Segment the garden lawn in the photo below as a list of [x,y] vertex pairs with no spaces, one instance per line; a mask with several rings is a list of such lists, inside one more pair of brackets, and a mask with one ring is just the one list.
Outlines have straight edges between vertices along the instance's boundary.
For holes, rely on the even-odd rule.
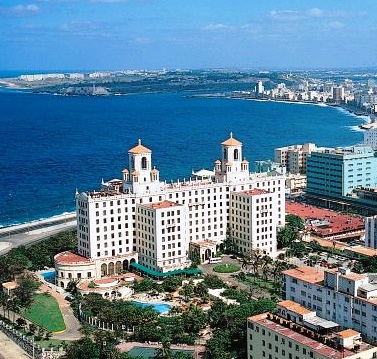
[[65,326],[64,321],[57,302],[52,296],[44,294],[36,294],[33,299],[34,299],[30,307],[23,313],[24,317],[28,319],[34,323],[44,328],[48,331],[53,332],[62,331],[66,329]]
[[240,270],[240,267],[236,265],[232,264],[219,264],[213,268],[214,271],[220,273],[231,273],[236,272]]

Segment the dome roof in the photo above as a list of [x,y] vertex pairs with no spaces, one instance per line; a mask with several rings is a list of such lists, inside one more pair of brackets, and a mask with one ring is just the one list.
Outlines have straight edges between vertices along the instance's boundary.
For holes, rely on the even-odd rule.
[[234,138],[233,137],[232,131],[230,134],[230,138],[221,143],[221,145],[226,146],[238,146],[242,145],[242,143],[236,139]]
[[138,143],[138,145],[130,149],[128,152],[132,154],[140,154],[151,153],[152,151],[141,144],[141,140],[139,138]]

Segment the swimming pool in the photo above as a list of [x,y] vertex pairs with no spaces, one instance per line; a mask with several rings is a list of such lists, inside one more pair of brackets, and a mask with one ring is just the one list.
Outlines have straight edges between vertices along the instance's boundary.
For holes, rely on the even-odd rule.
[[138,306],[143,308],[147,307],[151,307],[155,310],[160,314],[165,314],[169,312],[171,308],[171,305],[164,303],[147,303],[135,301],[133,301],[131,302]]
[[47,282],[55,284],[56,271],[55,270],[51,270],[43,273],[41,273],[41,275]]

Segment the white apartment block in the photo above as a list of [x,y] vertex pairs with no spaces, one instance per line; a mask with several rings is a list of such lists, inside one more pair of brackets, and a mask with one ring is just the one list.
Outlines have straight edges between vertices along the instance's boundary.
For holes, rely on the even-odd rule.
[[[266,173],[250,174],[249,163],[242,157],[242,143],[234,138],[231,133],[230,138],[221,143],[221,158],[215,161],[214,177],[193,179],[168,184],[159,180],[159,172],[152,164],[152,151],[139,143],[128,151],[129,166],[122,171],[122,179],[116,179],[103,183],[100,191],[76,193],[78,252],[83,258],[99,263],[96,267],[102,269],[91,275],[97,277],[115,274],[122,270],[127,270],[131,262],[136,262],[152,270],[164,272],[189,265],[190,244],[205,244],[207,249],[212,248],[206,256],[212,258],[226,237],[228,225],[233,229],[232,235],[237,236],[240,252],[259,248],[267,254],[275,255],[276,249],[276,226],[283,226],[285,219],[285,176],[278,174],[268,177]],[[240,228],[240,222],[236,222],[236,217],[241,216],[250,223]],[[252,190],[261,192],[255,196],[246,193]],[[250,201],[248,208],[242,204],[245,199]],[[169,215],[174,224],[167,222]]]
[[377,216],[373,216],[371,217],[366,217],[365,220],[365,243],[364,241],[365,246],[372,248],[377,249]]
[[364,145],[371,147],[372,147],[373,150],[377,150],[377,128],[374,128],[364,131]]
[[311,310],[315,310],[319,316],[325,319],[337,322],[341,327],[353,329],[361,333],[363,337],[374,343],[377,343],[377,274],[356,274],[345,268],[331,269],[327,269],[324,271],[320,271],[316,268],[303,266],[295,269],[287,270],[283,272],[284,284],[284,297],[288,300],[294,301]]
[[342,330],[337,323],[323,319],[317,316],[315,311],[311,311],[291,301],[287,300],[277,304],[277,311],[274,313],[264,313],[248,318],[247,325],[247,359],[341,359],[345,358],[350,359],[367,359],[376,358],[377,354],[377,347],[373,346],[362,341],[360,333],[351,329]]

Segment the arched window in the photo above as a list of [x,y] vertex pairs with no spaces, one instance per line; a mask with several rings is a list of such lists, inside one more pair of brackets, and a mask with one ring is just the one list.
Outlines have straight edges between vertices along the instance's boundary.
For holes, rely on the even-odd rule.
[[237,160],[239,159],[239,153],[238,149],[235,149],[234,152],[234,159]]
[[227,159],[227,151],[225,148],[223,152],[223,157],[226,162]]
[[131,169],[134,170],[135,168],[135,164],[134,157],[131,157]]
[[146,170],[147,168],[147,159],[146,157],[142,157],[141,164],[142,170]]

